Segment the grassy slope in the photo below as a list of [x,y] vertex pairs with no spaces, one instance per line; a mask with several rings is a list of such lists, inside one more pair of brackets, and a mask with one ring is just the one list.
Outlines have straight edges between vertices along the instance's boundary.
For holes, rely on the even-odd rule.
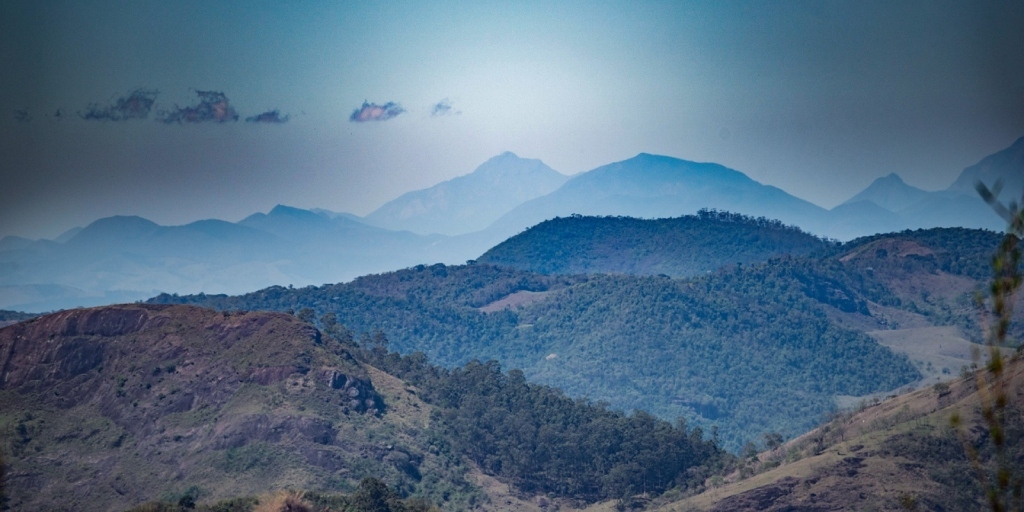
[[[341,347],[320,341],[314,329],[287,315],[258,313],[228,315],[186,306],[167,307],[130,305],[60,313],[0,330],[0,363],[6,370],[0,391],[0,445],[7,456],[7,489],[10,508],[42,510],[105,510],[123,508],[148,500],[171,496],[197,485],[204,501],[254,494],[270,489],[288,487],[316,490],[350,491],[362,476],[378,476],[406,492],[425,495],[437,501],[452,500],[451,506],[471,506],[484,496],[464,479],[466,469],[454,458],[431,450],[425,423],[428,409],[377,372],[355,362]],[[383,398],[374,390],[379,383],[386,391]]]
[[[821,510],[847,509],[866,510],[903,510],[912,502],[929,511],[940,505],[946,510],[977,510],[983,507],[973,467],[967,459],[960,440],[950,426],[949,417],[957,410],[967,419],[969,441],[984,451],[987,443],[977,411],[979,400],[976,375],[949,382],[948,387],[930,387],[886,400],[853,413],[845,414],[772,452],[761,453],[757,465],[766,469],[771,461],[782,461],[779,466],[740,481],[738,473],[731,475],[723,485],[687,499],[663,504],[657,509],[667,511],[716,510],[781,510],[787,507],[816,507]],[[1024,406],[1024,359],[1017,357],[1008,368],[1011,406],[1018,411],[1010,419],[1009,443],[1016,446],[1016,472],[1022,469],[1020,412]]]

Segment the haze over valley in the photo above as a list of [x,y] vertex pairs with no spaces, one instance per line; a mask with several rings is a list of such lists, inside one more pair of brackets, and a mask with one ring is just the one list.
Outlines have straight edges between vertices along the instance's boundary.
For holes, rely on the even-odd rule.
[[137,216],[106,217],[47,241],[8,236],[0,242],[0,308],[36,312],[144,299],[159,293],[240,293],[275,284],[302,286],[347,281],[358,276],[427,263],[457,264],[477,258],[494,245],[544,220],[573,215],[624,216],[640,218],[665,218],[696,214],[700,209],[714,209],[777,220],[818,236],[844,240],[884,232],[936,227],[962,227],[1001,230],[1004,222],[967,183],[1003,184],[1000,200],[1019,196],[1024,189],[1024,139],[968,168],[945,190],[928,192],[908,186],[895,174],[880,179],[829,211],[722,166],[644,154],[567,178],[534,159],[523,159],[509,151],[488,160],[470,174],[395,198],[365,217],[319,209],[307,210],[280,205],[265,213],[255,213],[236,223],[209,219],[179,226],[162,226]]
[[492,3],[445,1],[260,2],[0,1],[0,344],[0,510],[155,512],[706,511],[1006,511],[1024,508],[1024,309],[1019,308],[1024,201],[1024,3],[999,0],[964,2],[845,0]]

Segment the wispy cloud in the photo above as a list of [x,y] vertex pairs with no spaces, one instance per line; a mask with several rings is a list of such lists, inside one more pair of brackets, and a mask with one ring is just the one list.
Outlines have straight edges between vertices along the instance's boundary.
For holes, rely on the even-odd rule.
[[385,121],[391,119],[405,112],[405,111],[398,103],[390,102],[380,105],[364,101],[363,105],[359,108],[354,110],[350,118],[350,122]]
[[257,115],[251,116],[246,118],[245,121],[251,123],[261,123],[282,124],[288,122],[290,116],[286,115],[282,116],[278,109],[274,110],[265,112]]
[[30,114],[27,109],[17,109],[13,111],[13,116],[14,120],[20,123],[27,123],[31,122],[32,118]]
[[224,93],[217,91],[195,91],[200,100],[196,105],[185,107],[176,107],[172,110],[160,112],[159,120],[165,123],[195,123],[212,122],[221,123],[237,121],[239,117]]
[[460,115],[462,111],[454,110],[451,101],[446,98],[431,106],[431,117],[439,117],[449,115]]
[[52,119],[56,121],[60,121],[64,119],[66,116],[66,114],[63,108],[57,108],[53,114]]
[[90,104],[85,112],[79,112],[79,116],[84,120],[107,121],[123,121],[147,118],[154,104],[158,91],[139,88],[126,95],[116,99],[113,103],[106,106],[101,106],[96,103]]

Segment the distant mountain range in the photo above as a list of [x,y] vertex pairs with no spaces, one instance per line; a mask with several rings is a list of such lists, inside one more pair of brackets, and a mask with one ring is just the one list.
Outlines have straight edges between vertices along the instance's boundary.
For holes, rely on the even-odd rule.
[[365,221],[372,225],[395,230],[406,230],[421,234],[436,233],[454,235],[483,230],[504,214],[526,201],[549,194],[558,188],[570,178],[555,171],[537,159],[522,159],[509,151],[488,160],[469,175],[461,176],[426,189],[407,193],[387,203],[365,217]]
[[815,235],[845,240],[870,234],[931,227],[968,227],[1001,230],[1005,223],[978,197],[974,183],[1004,183],[1000,199],[1019,198],[1024,190],[1024,141],[1023,137],[1007,148],[970,167],[946,190],[930,192],[907,185],[895,174],[882,178],[830,211],[718,164],[693,162],[665,156],[643,154],[567,178],[535,159],[524,159],[508,152],[487,161],[470,174],[395,199],[365,217],[319,209],[308,210],[279,206],[265,214],[259,212],[237,223],[208,219],[181,226],[161,226],[140,217],[109,217],[69,231],[52,241],[10,237],[0,238],[0,308],[38,311],[139,300],[159,293],[239,293],[275,284],[309,285],[345,281],[361,275],[429,263],[459,263],[476,258],[495,245],[545,220],[577,214],[662,218],[692,215],[704,207],[781,221]]
[[101,219],[80,230],[63,243],[45,240],[28,242],[4,238],[7,249],[0,252],[0,308],[39,311],[140,300],[162,291],[189,293],[220,291],[243,292],[275,284],[307,285],[348,280],[361,275],[432,260],[428,250],[437,238],[379,229],[343,216],[332,216],[279,205],[266,214],[257,213],[237,223],[214,220],[200,221],[181,226],[161,226],[140,217],[113,217]]
[[877,179],[867,188],[832,211],[847,210],[873,211],[882,226],[887,226],[890,230],[938,227],[969,227],[1002,230],[1006,223],[993,212],[992,208],[981,200],[976,187],[979,182],[992,190],[999,183],[1001,187],[998,198],[1003,202],[1020,201],[1024,191],[1024,136],[1009,147],[985,158],[976,165],[966,168],[948,189],[937,191],[926,191],[907,185],[896,173]]

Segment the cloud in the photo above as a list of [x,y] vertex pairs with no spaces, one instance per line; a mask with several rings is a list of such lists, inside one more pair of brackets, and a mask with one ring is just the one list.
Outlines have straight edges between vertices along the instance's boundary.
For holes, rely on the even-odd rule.
[[439,117],[449,115],[460,115],[462,111],[453,110],[453,104],[446,98],[431,106],[431,117]]
[[279,110],[275,109],[276,110],[269,111],[253,116],[246,118],[245,121],[251,123],[262,123],[281,124],[285,123],[289,120],[290,116],[288,115],[281,116]]
[[398,104],[391,102],[381,105],[364,101],[362,107],[354,110],[350,118],[350,122],[385,121],[391,119],[405,112],[405,110]]
[[172,110],[160,112],[159,120],[167,124],[176,123],[192,123],[215,122],[220,123],[237,121],[239,117],[224,93],[217,91],[200,91],[196,91],[200,103],[187,107],[176,107]]
[[63,108],[57,108],[52,117],[55,121],[59,121],[65,118],[66,114]]
[[14,120],[21,123],[29,123],[32,119],[32,118],[27,109],[15,109],[13,113]]
[[143,119],[147,118],[154,104],[158,91],[139,88],[126,95],[117,99],[111,105],[101,106],[96,103],[90,104],[85,112],[79,112],[79,116],[86,120],[109,121],[125,121],[135,119]]

